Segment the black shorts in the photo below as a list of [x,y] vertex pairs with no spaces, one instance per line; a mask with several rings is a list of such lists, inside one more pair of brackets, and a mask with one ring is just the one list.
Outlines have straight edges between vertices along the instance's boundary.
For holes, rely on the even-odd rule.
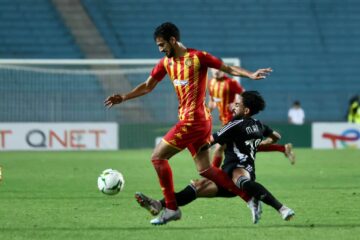
[[[256,177],[255,172],[255,167],[253,163],[254,162],[248,162],[248,161],[240,163],[239,161],[223,161],[226,163],[222,165],[221,169],[231,178],[232,178],[232,172],[237,168],[242,168],[249,172],[251,180],[254,181],[255,181]],[[218,189],[218,191],[216,195],[218,197],[231,197],[238,196],[224,188],[217,185]]]

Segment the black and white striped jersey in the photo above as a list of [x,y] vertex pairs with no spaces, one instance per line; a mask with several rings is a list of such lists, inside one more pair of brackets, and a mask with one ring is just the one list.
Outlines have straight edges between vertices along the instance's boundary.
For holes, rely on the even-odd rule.
[[224,164],[226,164],[226,161],[232,161],[236,159],[241,162],[250,161],[254,162],[257,148],[263,138],[268,136],[274,131],[267,126],[263,124],[258,120],[251,118],[245,118],[237,119],[235,118],[227,124],[221,129],[217,132],[213,134],[214,143],[218,143],[222,145],[226,144],[225,155],[225,160]]

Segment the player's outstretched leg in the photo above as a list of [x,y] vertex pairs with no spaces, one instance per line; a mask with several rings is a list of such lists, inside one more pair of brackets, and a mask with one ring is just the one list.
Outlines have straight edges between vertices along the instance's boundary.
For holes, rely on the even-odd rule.
[[247,177],[240,176],[237,182],[237,185],[256,198],[260,200],[266,204],[271,206],[280,213],[283,219],[287,221],[289,221],[295,214],[295,212],[291,209],[282,204],[263,186],[261,184],[246,178]]
[[282,220],[289,221],[295,216],[295,212],[291,209],[289,208],[284,205],[279,209],[279,213],[280,213],[282,218],[284,219]]
[[172,209],[165,208],[158,217],[151,220],[150,223],[154,225],[161,225],[165,224],[170,221],[175,221],[181,219],[181,212],[179,208],[175,210],[170,210]]
[[149,197],[140,192],[136,192],[135,194],[135,198],[139,205],[147,210],[154,216],[158,215],[162,209],[162,205],[160,202]]
[[293,149],[293,145],[290,143],[288,143],[283,146],[285,146],[285,150],[284,154],[286,158],[287,157],[292,165],[294,165],[296,161],[296,157],[294,152]]

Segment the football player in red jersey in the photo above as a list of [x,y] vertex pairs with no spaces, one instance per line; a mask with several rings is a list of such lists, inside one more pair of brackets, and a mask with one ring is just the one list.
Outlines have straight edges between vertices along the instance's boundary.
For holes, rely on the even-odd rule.
[[[211,69],[212,75],[208,85],[210,98],[208,104],[210,111],[213,111],[216,107],[219,112],[219,118],[223,126],[233,119],[233,114],[232,110],[235,99],[240,94],[245,91],[242,85],[236,80],[229,77],[223,72],[216,69]],[[289,159],[291,164],[295,164],[295,155],[293,151],[293,148],[291,143],[284,144],[286,145],[274,144],[269,145],[261,144],[258,148],[258,152],[271,151],[278,151],[283,153]],[[212,166],[220,167],[223,157],[225,146],[221,146],[217,143],[214,147],[214,154],[212,162]]]
[[212,68],[219,69],[231,75],[246,77],[255,80],[260,80],[265,78],[273,70],[270,68],[259,69],[254,72],[249,71],[239,67],[227,65],[217,58],[206,52],[185,47],[180,41],[180,30],[172,23],[166,22],[157,27],[154,32],[154,39],[160,52],[166,54],[153,69],[148,79],[126,94],[115,94],[105,99],[104,104],[109,108],[116,104],[147,94],[152,91],[167,73],[172,82],[177,95],[179,104],[178,111],[179,121],[164,137],[160,143],[155,147],[151,157],[152,163],[157,173],[162,191],[165,199],[166,206],[160,216],[150,221],[155,225],[165,224],[170,221],[181,219],[181,212],[177,205],[174,190],[172,171],[168,162],[170,158],[185,148],[189,150],[193,157],[199,174],[241,197],[246,201],[251,201],[251,197],[239,189],[223,171],[211,165],[210,160],[210,154],[208,149],[202,150],[204,146],[208,145],[210,141],[211,131],[211,116],[205,104],[205,99],[207,80],[207,72],[208,68]]

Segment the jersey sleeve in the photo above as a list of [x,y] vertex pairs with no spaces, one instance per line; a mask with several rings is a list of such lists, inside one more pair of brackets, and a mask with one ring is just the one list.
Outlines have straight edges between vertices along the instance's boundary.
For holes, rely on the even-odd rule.
[[233,140],[234,133],[239,132],[240,124],[238,124],[242,122],[242,120],[236,120],[238,121],[230,122],[217,132],[212,135],[214,140],[213,144],[218,143],[221,145],[224,145],[225,143]]
[[155,79],[158,81],[161,81],[165,76],[167,72],[166,71],[164,64],[164,58],[162,58],[158,63],[152,70],[150,75]]
[[263,136],[266,137],[270,136],[273,132],[273,129],[272,129],[268,126],[264,124],[263,123],[263,128],[264,128],[263,132]]
[[214,141],[212,142],[212,146],[213,145],[217,143],[221,145],[224,145],[227,141],[228,139],[226,135],[219,135],[218,131],[217,133],[216,131],[214,134],[213,132],[213,136],[212,134]]
[[222,61],[218,58],[204,51],[202,52],[200,52],[199,57],[200,57],[200,61],[205,65],[210,68],[220,69],[221,65],[222,65]]
[[232,80],[231,83],[231,90],[235,93],[240,94],[244,92],[245,90],[240,84],[240,83],[235,80]]

